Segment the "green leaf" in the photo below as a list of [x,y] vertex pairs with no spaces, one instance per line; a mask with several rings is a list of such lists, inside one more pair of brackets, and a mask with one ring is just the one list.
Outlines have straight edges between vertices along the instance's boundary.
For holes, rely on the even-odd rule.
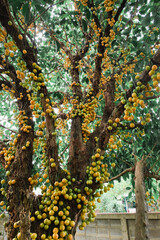
[[141,13],[139,14],[145,14],[148,8],[147,6],[143,6],[141,7],[139,12]]
[[96,2],[95,0],[95,5],[97,8],[102,1],[101,0],[97,0]]
[[87,31],[87,23],[83,18],[82,23],[82,25],[85,32]]
[[28,3],[26,3],[23,5],[22,12],[24,16],[25,22],[28,24],[30,22],[32,18],[30,8]]
[[87,8],[86,12],[86,16],[88,20],[90,20],[91,14],[91,13]]
[[132,196],[132,192],[129,192],[128,197],[129,200]]
[[128,35],[130,33],[131,29],[129,28],[125,29],[122,33],[124,34],[122,35]]
[[15,11],[16,11],[20,9],[24,1],[25,0],[9,0],[9,3],[12,7],[14,12]]
[[83,77],[82,82],[83,83],[87,83],[88,84],[89,83],[89,79],[87,77]]
[[143,18],[142,23],[142,25],[145,27],[149,26],[151,20],[150,13],[150,12]]
[[154,16],[154,25],[157,27],[159,27],[160,19],[160,13],[159,15],[157,14],[155,15]]
[[45,2],[37,0],[33,2],[36,8],[36,10],[40,13],[38,14],[43,14],[41,15],[44,20],[47,21],[49,17],[49,13],[47,11],[46,13],[46,8],[42,6],[43,5],[41,4]]

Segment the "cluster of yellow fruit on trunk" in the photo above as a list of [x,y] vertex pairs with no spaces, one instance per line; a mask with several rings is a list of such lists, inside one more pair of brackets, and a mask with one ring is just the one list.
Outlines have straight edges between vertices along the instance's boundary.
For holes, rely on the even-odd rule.
[[[31,184],[35,184],[31,182],[36,180],[33,179],[39,178],[40,182],[45,182],[41,187],[42,192],[42,196],[41,201],[39,206],[39,210],[35,211],[30,218],[32,222],[36,221],[36,217],[40,223],[40,228],[47,230],[52,228],[52,233],[48,237],[45,233],[41,235],[41,239],[57,239],[61,240],[66,239],[70,240],[72,237],[71,231],[75,224],[75,223],[71,216],[71,207],[76,207],[75,211],[81,211],[81,223],[78,229],[83,230],[90,221],[94,221],[95,216],[95,200],[100,201],[100,197],[103,192],[109,191],[113,186],[113,184],[108,184],[108,186],[103,186],[104,181],[108,181],[109,174],[107,170],[107,164],[103,164],[104,157],[101,154],[101,149],[97,148],[95,155],[92,156],[91,161],[91,165],[87,168],[86,173],[87,178],[86,183],[84,189],[80,189],[75,178],[71,178],[70,172],[66,170],[66,177],[54,183],[54,186],[50,185],[49,177],[46,171],[41,179],[38,173],[32,178],[28,179]],[[100,185],[100,191],[93,191],[92,185],[96,183]],[[32,239],[36,239],[36,233],[32,233],[31,236]],[[49,162],[55,164],[53,157]]]

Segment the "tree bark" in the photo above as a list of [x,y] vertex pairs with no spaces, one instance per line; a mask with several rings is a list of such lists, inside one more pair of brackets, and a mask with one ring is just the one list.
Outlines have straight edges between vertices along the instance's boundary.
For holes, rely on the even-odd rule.
[[144,166],[145,166],[143,158],[141,160],[136,163],[135,174],[135,184],[136,202],[136,213],[135,232],[135,240],[148,240],[150,239],[149,235],[148,224],[147,207],[146,203],[145,192],[144,173]]

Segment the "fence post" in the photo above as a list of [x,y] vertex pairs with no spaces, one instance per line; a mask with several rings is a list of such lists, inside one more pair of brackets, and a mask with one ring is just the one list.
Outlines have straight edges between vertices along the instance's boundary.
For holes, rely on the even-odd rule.
[[126,218],[125,217],[121,217],[121,223],[122,237],[123,240],[129,240],[128,235],[127,222]]

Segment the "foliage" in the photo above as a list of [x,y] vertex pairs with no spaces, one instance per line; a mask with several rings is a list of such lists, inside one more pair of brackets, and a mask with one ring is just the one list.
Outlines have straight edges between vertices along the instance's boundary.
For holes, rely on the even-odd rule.
[[129,190],[125,189],[130,185],[130,186],[132,185],[128,183],[130,182],[128,180],[127,182],[122,179],[121,182],[116,181],[114,182],[114,186],[109,192],[105,193],[101,196],[101,202],[99,203],[97,203],[97,211],[110,213],[117,212],[125,212],[125,204],[123,203],[123,199],[128,196]]
[[[144,157],[146,159],[145,164],[146,172],[152,174],[152,177],[156,176],[159,172],[159,159],[160,155],[159,136],[159,100],[155,99],[157,100],[148,101],[147,106],[150,110],[151,121],[145,125],[141,134],[134,132],[123,139],[123,148],[119,149],[119,151],[115,151],[115,161],[114,161],[118,168],[113,169],[111,173],[111,177],[118,175],[122,171],[128,167],[134,167],[136,162]],[[155,181],[148,174],[145,179],[147,192],[149,191],[151,193],[147,197],[151,197],[154,193],[157,200],[159,193],[159,187],[155,187]],[[146,120],[145,119],[145,110],[137,114],[136,118],[142,121]],[[133,186],[132,190],[129,195],[130,196],[134,191],[134,174],[131,181]],[[127,172],[123,177],[124,179],[128,179],[130,175],[130,172]],[[151,199],[152,204],[154,199]],[[149,201],[149,199],[146,200]]]
[[[82,231],[86,225],[95,218],[95,200],[99,201],[101,194],[110,190],[111,183],[105,187],[102,183],[111,181],[115,175],[125,170],[129,164],[134,164],[134,158],[131,153],[130,141],[135,141],[135,148],[139,157],[151,150],[151,137],[157,137],[155,129],[158,123],[154,115],[151,122],[153,110],[157,114],[154,100],[158,99],[160,74],[159,70],[160,62],[159,34],[158,21],[159,1],[155,0],[148,3],[147,0],[136,1],[132,0],[102,1],[79,0],[69,1],[35,0],[31,2],[26,0],[0,0],[0,97],[1,101],[0,110],[1,115],[0,136],[0,167],[5,173],[5,180],[1,174],[1,184],[5,184],[3,191],[4,200],[0,202],[2,208],[6,209],[5,200],[10,217],[6,227],[9,239],[25,239],[29,236],[33,239],[72,239],[75,233],[79,218],[83,221],[79,227]],[[160,145],[156,144],[152,165],[155,172],[157,159],[156,150]],[[37,186],[41,186],[41,194],[37,198],[33,193],[33,189]],[[121,156],[126,157],[125,161],[121,161]],[[146,129],[146,138],[142,137]],[[152,163],[148,160],[148,169]],[[133,167],[129,171],[134,171]]]

